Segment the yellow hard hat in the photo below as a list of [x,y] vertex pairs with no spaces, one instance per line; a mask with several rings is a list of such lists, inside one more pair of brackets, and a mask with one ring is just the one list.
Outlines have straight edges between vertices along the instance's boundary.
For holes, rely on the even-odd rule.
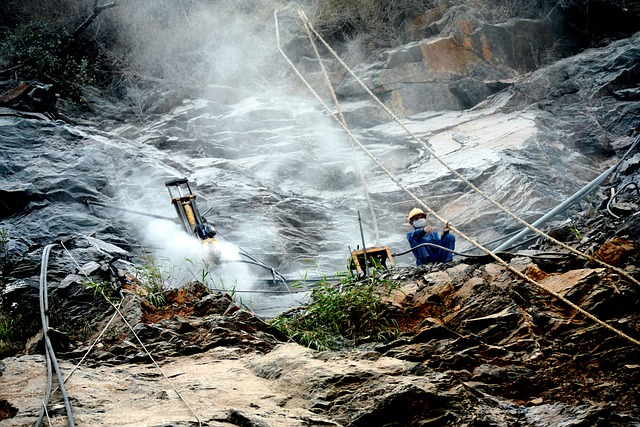
[[418,208],[413,208],[410,212],[408,216],[409,223],[414,216],[419,215],[421,214],[426,216],[425,212],[422,210]]

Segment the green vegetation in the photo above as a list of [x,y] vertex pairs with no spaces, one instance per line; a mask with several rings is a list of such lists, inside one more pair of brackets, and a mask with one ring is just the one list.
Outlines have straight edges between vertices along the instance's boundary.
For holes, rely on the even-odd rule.
[[142,282],[142,296],[152,305],[157,308],[163,308],[166,304],[166,299],[164,295],[164,288],[167,281],[171,276],[171,272],[164,269],[152,259],[147,259],[142,267],[136,267],[136,278]]
[[10,342],[15,341],[21,338],[21,326],[22,316],[20,315],[11,318],[4,315],[0,314],[0,343]]
[[578,241],[580,241],[582,240],[584,236],[582,232],[577,228],[577,225],[575,225],[571,227],[570,226],[569,230],[575,237]]
[[92,278],[88,278],[83,282],[83,287],[93,293],[94,298],[103,298],[113,302],[119,301],[119,297],[113,295],[113,287],[106,281],[98,281]]
[[384,342],[394,338],[397,334],[397,328],[394,322],[387,319],[381,303],[383,294],[388,293],[398,285],[393,282],[379,277],[374,270],[371,276],[359,280],[356,276],[349,274],[342,274],[343,277],[339,284],[332,284],[325,281],[313,289],[310,304],[303,311],[292,314],[282,314],[270,324],[299,344],[318,350],[336,350],[353,346],[365,342],[379,341]]
[[39,17],[22,24],[12,31],[8,33],[0,43],[0,56],[11,65],[19,68],[23,78],[38,79],[58,84],[65,95],[78,97],[78,90],[80,86],[91,82],[95,72],[87,55],[75,45],[75,41],[65,28],[57,28],[51,23]]
[[0,358],[12,355],[24,348],[25,337],[25,333],[28,333],[25,327],[23,317],[19,315],[11,317],[3,313],[0,313]]

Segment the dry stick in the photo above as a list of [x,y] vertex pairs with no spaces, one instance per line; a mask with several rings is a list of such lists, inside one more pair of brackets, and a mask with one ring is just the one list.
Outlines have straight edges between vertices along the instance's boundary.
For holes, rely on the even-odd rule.
[[621,275],[640,287],[640,281],[636,279],[623,270],[569,246],[548,235],[539,229],[526,222],[490,196],[481,190],[453,168],[441,158],[423,141],[407,128],[393,112],[373,94],[373,93],[337,54],[318,32],[314,28],[306,16],[303,11],[298,11],[301,17],[322,43],[377,104],[381,106],[390,117],[404,129],[415,141],[419,143],[439,162],[474,191],[504,212],[510,217],[522,225],[563,248],[590,261],[601,265]]
[[[106,301],[110,304],[115,311],[114,316],[117,313],[129,329],[152,362],[182,401],[196,418],[199,426],[202,426],[202,422],[200,418],[166,375],[139,337],[117,306],[110,300],[106,296],[102,291],[101,293]],[[61,245],[81,272],[89,279],[89,277],[80,266],[68,249],[62,243]],[[113,317],[109,322],[110,323]]]
[[91,15],[86,18],[85,21],[80,24],[73,33],[72,37],[74,40],[92,24],[95,20],[101,13],[103,11],[113,7],[117,6],[117,2],[113,2],[98,6],[98,1],[96,0],[94,4],[94,9]]
[[[276,26],[277,48],[291,67],[295,73],[330,115],[342,126],[344,130],[353,140],[366,154],[369,158],[375,162],[381,169],[395,184],[440,221],[447,222],[403,184],[389,171],[386,168],[342,123],[310,85],[301,73],[282,49],[280,45],[280,41],[277,17],[277,11],[275,14]],[[460,236],[493,258],[500,264],[524,280],[547,292],[596,323],[636,345],[640,346],[640,342],[621,331],[609,325],[578,306],[553,290],[535,281],[514,268],[494,253],[470,237],[455,228],[451,225],[451,229],[458,233]]]
[[[376,245],[380,246],[380,240],[379,229],[377,219],[370,194],[362,168],[357,156],[354,155],[354,161],[359,174],[365,196],[372,218],[375,234]],[[315,53],[326,80],[327,86],[332,96],[333,101],[336,107],[340,122],[346,127],[347,123],[340,107],[340,104],[334,91],[327,73],[309,29],[307,24],[305,21],[305,26],[308,36],[311,41],[313,49]],[[356,145],[350,137],[348,137],[352,151],[354,154],[356,150]],[[364,247],[363,250],[367,251]]]

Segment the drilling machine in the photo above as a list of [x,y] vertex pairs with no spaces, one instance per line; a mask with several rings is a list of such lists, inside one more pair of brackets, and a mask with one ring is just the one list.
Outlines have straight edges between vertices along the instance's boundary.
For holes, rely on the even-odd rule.
[[187,234],[198,236],[201,240],[203,245],[206,245],[213,253],[218,253],[216,234],[215,228],[207,222],[206,218],[199,212],[196,202],[196,195],[193,194],[188,181],[186,178],[180,178],[167,181],[165,183],[170,195],[172,203],[178,216],[178,220]]

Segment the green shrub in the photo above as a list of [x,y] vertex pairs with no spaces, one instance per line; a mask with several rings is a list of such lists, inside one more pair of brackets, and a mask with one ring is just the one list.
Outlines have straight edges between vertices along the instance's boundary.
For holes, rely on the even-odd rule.
[[0,359],[17,354],[24,349],[25,342],[27,337],[34,333],[36,329],[33,324],[29,324],[22,315],[8,314],[0,311]]
[[4,315],[0,313],[0,343],[16,341],[22,338],[21,327],[22,316],[20,314],[16,317],[11,318]]
[[103,298],[112,302],[112,303],[116,302],[120,299],[119,296],[115,296],[113,287],[106,280],[100,281],[96,280],[92,278],[87,278],[83,284],[84,289],[91,291],[93,294],[94,298],[99,299]]
[[364,342],[381,341],[388,341],[396,336],[397,330],[394,323],[386,318],[381,303],[382,294],[397,286],[392,282],[378,278],[375,273],[370,277],[360,280],[351,275],[346,275],[338,285],[332,284],[325,281],[313,289],[310,304],[302,311],[292,315],[284,314],[272,321],[271,325],[299,344],[318,350],[336,350],[357,345]]
[[40,18],[36,18],[25,23],[7,34],[0,43],[0,54],[10,66],[17,66],[22,79],[35,79],[59,84],[61,93],[72,97],[76,95],[80,86],[91,82],[94,74],[88,57],[80,51],[67,30],[63,28],[56,28],[50,23]]

